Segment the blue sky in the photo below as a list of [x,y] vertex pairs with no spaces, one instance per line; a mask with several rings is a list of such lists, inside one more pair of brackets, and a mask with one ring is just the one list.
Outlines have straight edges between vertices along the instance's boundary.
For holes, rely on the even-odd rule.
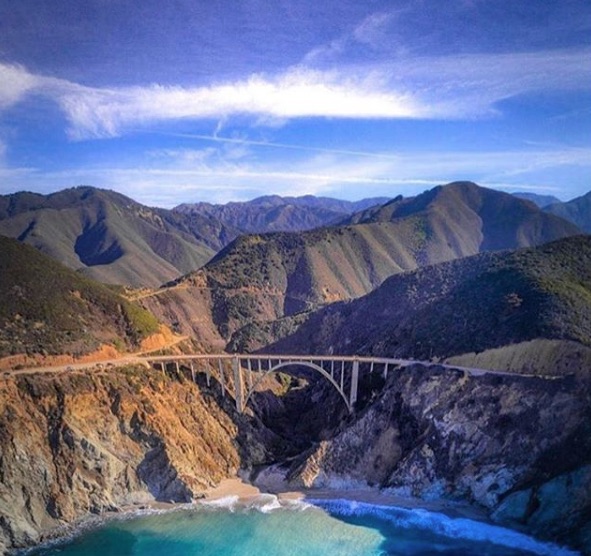
[[182,202],[243,200],[270,193],[285,195],[318,194],[350,199],[372,196],[413,195],[440,183],[464,179],[507,191],[530,191],[569,199],[591,190],[591,3],[587,0],[326,0],[322,2],[295,0],[51,0],[0,0],[0,194],[28,190],[46,193],[82,184],[115,189],[145,204],[172,207]]

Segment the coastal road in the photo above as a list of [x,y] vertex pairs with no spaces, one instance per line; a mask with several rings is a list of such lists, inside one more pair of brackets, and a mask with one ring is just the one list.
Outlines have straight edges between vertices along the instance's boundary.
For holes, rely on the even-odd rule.
[[188,339],[187,335],[175,339],[167,345],[154,350],[139,352],[112,359],[65,364],[54,366],[35,367],[16,370],[4,370],[1,376],[7,377],[19,374],[50,373],[58,373],[68,371],[97,371],[129,365],[140,364],[148,366],[152,362],[159,361],[163,362],[186,361],[190,359],[230,359],[237,355],[241,358],[262,358],[281,359],[285,361],[303,359],[317,361],[336,359],[348,361],[357,361],[361,363],[368,363],[372,361],[379,364],[386,364],[401,367],[406,367],[417,364],[425,366],[436,366],[451,370],[458,370],[467,373],[471,376],[481,376],[485,375],[534,377],[552,380],[561,377],[548,375],[542,375],[524,374],[507,371],[465,367],[430,361],[372,357],[352,356],[285,355],[237,354],[215,354],[150,356],[148,354],[172,347]]

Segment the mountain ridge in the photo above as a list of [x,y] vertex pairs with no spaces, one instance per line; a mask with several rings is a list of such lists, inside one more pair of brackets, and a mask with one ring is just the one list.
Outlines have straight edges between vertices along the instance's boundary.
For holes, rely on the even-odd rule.
[[308,195],[298,197],[273,195],[267,195],[243,202],[231,202],[224,204],[198,203],[183,203],[172,210],[185,214],[201,214],[213,217],[247,233],[263,233],[277,231],[304,231],[332,224],[344,216],[374,205],[381,204],[387,201],[388,197],[380,197],[364,199],[357,201],[348,201],[325,197],[319,197]]
[[197,216],[190,219],[167,210],[147,207],[113,191],[81,186],[45,196],[26,192],[7,196],[0,196],[0,233],[30,244],[63,263],[100,281],[136,286],[156,286],[203,265],[224,245],[239,233],[209,217]]
[[[472,255],[484,250],[517,248],[581,233],[573,224],[543,212],[532,203],[469,183],[455,183],[430,190],[415,198],[396,199],[371,212],[373,220],[358,224],[329,227],[298,233],[281,232],[241,236],[222,250],[204,267],[172,283],[171,287],[146,300],[146,306],[162,318],[169,312],[184,314],[193,302],[193,321],[202,335],[205,322],[219,332],[218,341],[228,341],[240,328],[255,323],[267,323],[336,301],[350,299],[367,294],[393,274],[431,264]],[[196,330],[191,324],[181,332],[189,334]],[[158,298],[167,299],[167,303],[160,304]],[[241,346],[251,345],[244,339]],[[494,223],[502,216],[501,224]]]
[[274,352],[298,352],[305,348],[308,353],[355,353],[425,360],[433,358],[442,359],[470,352],[476,353],[539,339],[571,342],[586,348],[581,351],[591,362],[591,236],[584,235],[566,238],[535,247],[512,251],[483,253],[466,258],[443,263],[392,276],[378,288],[362,298],[330,305],[313,314],[294,334],[278,341],[267,349]]
[[544,211],[563,218],[574,223],[587,233],[591,233],[591,191],[588,193],[564,203],[555,203],[548,206],[544,207]]

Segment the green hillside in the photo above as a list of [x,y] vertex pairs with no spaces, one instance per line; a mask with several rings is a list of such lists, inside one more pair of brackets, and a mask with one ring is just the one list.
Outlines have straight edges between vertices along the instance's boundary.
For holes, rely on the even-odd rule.
[[237,235],[235,231],[211,218],[200,216],[191,218],[162,209],[149,208],[115,192],[87,187],[77,187],[46,196],[30,193],[21,193],[0,197],[0,234],[16,238],[35,247],[71,268],[102,282],[138,286],[156,286],[202,266],[219,249]]
[[422,359],[445,358],[471,352],[476,353],[539,339],[572,342],[575,346],[591,347],[591,236],[578,236],[560,240],[539,247],[508,252],[488,253],[425,268],[391,277],[380,288],[366,296],[350,302],[334,304],[314,314],[295,334],[280,341],[274,346],[275,350],[371,354]]
[[[205,319],[227,343],[235,333],[244,328],[240,341],[236,340],[233,345],[254,347],[253,339],[268,336],[256,330],[258,325],[268,328],[268,323],[336,301],[357,298],[370,292],[391,275],[424,266],[473,255],[487,250],[508,249],[538,244],[581,232],[574,225],[540,210],[532,203],[469,183],[456,183],[433,189],[411,199],[396,199],[377,209],[370,209],[357,218],[360,223],[319,229],[298,233],[276,233],[241,236],[215,256],[205,267],[176,282],[175,289],[162,292],[160,300],[150,299],[146,305],[160,316],[185,324],[184,333],[202,335]],[[187,324],[184,316],[188,311],[203,316]]]
[[136,346],[142,339],[158,330],[160,324],[151,313],[124,299],[113,289],[93,281],[71,270],[33,248],[10,238],[0,236],[0,356],[24,353],[57,354],[68,353],[78,355],[95,350],[103,343],[110,343],[119,348]]
[[545,211],[563,218],[572,222],[586,232],[591,234],[591,191],[584,195],[565,203],[554,203],[544,207]]

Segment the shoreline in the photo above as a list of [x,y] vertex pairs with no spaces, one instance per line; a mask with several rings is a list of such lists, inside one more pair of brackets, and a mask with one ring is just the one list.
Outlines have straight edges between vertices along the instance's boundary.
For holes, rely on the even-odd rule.
[[[259,508],[261,511],[293,507],[298,504],[307,504],[312,506],[319,501],[345,501],[381,507],[423,510],[430,513],[441,514],[451,519],[467,519],[522,534],[544,545],[549,542],[537,539],[526,532],[508,528],[493,522],[484,511],[464,503],[442,500],[431,501],[400,496],[368,487],[337,488],[292,489],[286,484],[260,485],[252,484],[237,477],[222,480],[218,485],[203,492],[203,497],[196,499],[192,502],[170,502],[150,501],[122,506],[116,511],[110,511],[97,515],[87,515],[42,535],[39,543],[28,547],[8,550],[7,555],[24,556],[40,550],[66,543],[87,531],[93,530],[112,521],[132,519],[152,515],[177,511],[187,511],[210,508],[226,508],[231,511],[234,507],[249,509]],[[264,502],[265,497],[272,497],[276,499]],[[564,545],[561,549],[572,550]],[[261,506],[256,503],[265,502]],[[568,552],[575,555],[580,553]]]
[[[253,484],[240,477],[222,479],[217,485],[202,492],[202,496],[191,502],[169,502],[152,500],[123,505],[116,510],[112,510],[99,514],[88,514],[41,534],[39,543],[26,547],[8,549],[7,556],[25,556],[38,549],[47,548],[67,542],[86,531],[91,530],[111,521],[128,519],[165,512],[182,511],[216,506],[218,502],[229,500],[243,508],[254,507],[257,501],[266,496],[275,496],[282,507],[288,507],[296,503],[308,503],[315,500],[331,501],[344,500],[379,506],[397,507],[411,509],[422,509],[432,512],[442,513],[450,517],[461,517],[490,523],[485,514],[467,505],[445,501],[428,501],[389,494],[370,487],[362,488],[292,488],[284,481],[273,478],[269,481]],[[221,502],[218,507],[225,506]]]
[[452,518],[465,518],[489,523],[493,523],[484,511],[464,503],[444,500],[426,500],[400,496],[369,487],[339,488],[292,488],[283,482],[270,484],[264,483],[259,485],[247,482],[240,478],[229,478],[221,481],[217,486],[207,490],[204,497],[193,504],[201,502],[206,504],[232,497],[236,499],[238,503],[248,505],[261,496],[270,495],[276,496],[279,502],[301,502],[308,503],[312,500],[345,500],[379,506],[397,507],[408,509],[422,509],[432,512],[444,514]]

